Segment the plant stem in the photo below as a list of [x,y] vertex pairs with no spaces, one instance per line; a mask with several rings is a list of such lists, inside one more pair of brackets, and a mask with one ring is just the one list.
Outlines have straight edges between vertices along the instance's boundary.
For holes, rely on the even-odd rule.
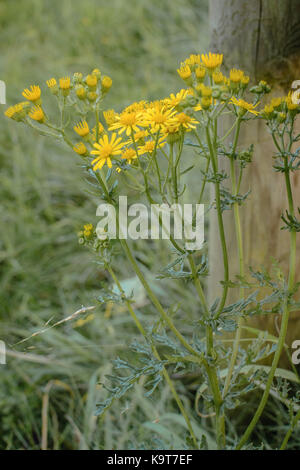
[[[221,205],[220,190],[220,184],[217,180],[214,184],[215,186],[215,192],[216,206],[220,237],[222,249],[223,256],[224,272],[224,284],[222,296],[218,309],[216,313],[216,319],[221,314],[225,304],[227,296],[228,291],[229,271],[228,256],[225,235],[222,213]],[[206,130],[207,141],[211,157],[212,164],[215,177],[218,171],[218,166],[217,157],[215,154],[216,150],[213,148],[211,140],[209,127],[207,125]]]
[[[177,404],[185,420],[193,441],[195,448],[199,448],[198,447],[197,439],[193,430],[189,417],[179,396],[169,375],[165,367],[163,366],[162,372],[165,379],[168,384],[170,389]],[[147,333],[139,320],[136,315],[131,305],[130,301],[126,299],[125,301],[129,312],[135,323],[138,329],[148,343]],[[111,266],[107,265],[106,267],[117,286],[121,294],[124,295],[124,291]],[[151,344],[151,348],[153,353],[157,360],[161,362],[161,358],[159,354],[155,345]]]
[[[206,176],[204,176],[203,179],[201,187],[200,194],[199,192],[198,204],[201,204],[206,184]],[[210,163],[210,157],[208,157],[205,169],[205,175],[206,175],[209,169]]]
[[285,436],[280,448],[280,450],[284,450],[286,447],[293,431],[298,422],[300,418],[300,410],[299,410],[292,420],[291,426],[290,427]]
[[[225,447],[225,420],[224,415],[220,413],[220,407],[222,403],[222,396],[220,390],[218,378],[215,367],[209,364],[206,360],[204,364],[209,380],[210,385],[214,400],[216,415],[216,434],[218,446],[221,449]],[[210,317],[210,313],[207,304],[201,284],[198,275],[196,266],[192,254],[188,254],[188,258],[191,269],[194,282],[200,301],[202,305],[207,322],[206,327],[206,349],[208,358],[214,358],[214,354],[213,331],[211,326],[208,322]]]
[[[296,260],[296,231],[290,231],[290,252],[289,275],[287,288],[288,292],[286,297],[277,346],[274,356],[264,392],[260,403],[255,414],[240,441],[237,446],[238,450],[242,448],[249,438],[261,415],[267,402],[275,373],[285,341],[289,318],[289,296],[292,292],[294,287]],[[290,213],[294,216],[294,207],[290,181],[290,177],[287,158],[288,157],[284,156],[285,162],[285,177],[289,209]]]
[[170,145],[170,156],[169,156],[171,164],[171,170],[173,186],[174,198],[176,203],[178,203],[178,192],[177,179],[177,175],[176,166],[174,160],[174,145],[172,142]]
[[[243,321],[240,316],[237,322],[237,328],[235,336],[231,358],[228,369],[228,373],[226,377],[223,392],[223,397],[225,396],[229,388],[235,365],[238,353],[238,350],[241,337],[242,327]],[[239,211],[239,206],[236,201],[233,206],[234,211],[235,229],[237,242],[239,263],[239,273],[242,278],[244,275],[244,263],[243,244],[241,227]],[[234,143],[233,146],[233,150],[230,162],[230,167],[232,186],[232,192],[234,196],[237,196],[237,190],[234,153],[235,153],[240,127],[240,120],[238,120]],[[244,294],[244,289],[240,286],[240,298],[242,298]],[[240,186],[240,179],[239,184]]]
[[179,341],[190,353],[199,357],[202,357],[200,353],[193,348],[185,339],[177,329],[168,315],[165,311],[157,298],[151,289],[148,283],[142,273],[135,260],[127,243],[123,238],[119,240],[126,255],[129,261],[133,268],[146,291],[151,301],[158,311],[163,319],[167,324],[176,337]]
[[209,318],[210,314],[204,294],[201,283],[198,276],[197,270],[192,254],[188,254],[188,259],[191,269],[194,282],[200,301],[204,310],[205,318]]

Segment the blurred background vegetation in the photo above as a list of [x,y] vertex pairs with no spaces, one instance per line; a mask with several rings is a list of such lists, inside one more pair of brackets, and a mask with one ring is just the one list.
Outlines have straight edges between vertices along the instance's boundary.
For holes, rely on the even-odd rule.
[[[7,366],[1,366],[0,411],[0,449],[38,449],[42,446],[51,449],[78,449],[179,448],[185,446],[185,425],[170,397],[169,388],[162,386],[154,398],[145,398],[142,382],[124,399],[117,403],[99,420],[94,415],[96,403],[104,399],[106,392],[100,384],[110,372],[113,359],[128,355],[128,345],[137,333],[126,310],[109,306],[98,306],[92,314],[62,325],[19,345],[14,344],[46,326],[60,320],[84,306],[94,305],[106,275],[94,264],[88,251],[78,245],[77,232],[95,213],[95,201],[88,195],[78,160],[66,149],[8,120],[0,113],[1,223],[0,252],[0,337],[8,344]],[[54,76],[65,76],[77,72],[87,73],[96,67],[113,78],[113,87],[107,99],[107,107],[120,108],[135,100],[161,98],[182,87],[175,70],[182,59],[208,48],[208,0],[175,0],[163,2],[159,0],[112,0],[108,2],[101,0],[20,0],[16,1],[0,0],[0,78],[7,83],[7,105],[20,101],[22,89],[32,84],[39,84],[45,89],[45,80]],[[263,428],[258,428],[259,437],[273,445],[277,430],[286,424],[277,403]],[[157,243],[157,247],[138,246],[140,259],[150,281],[154,258],[160,257],[162,265],[167,264],[166,254]],[[179,284],[171,290],[172,302],[180,298],[191,318],[196,305]],[[193,421],[197,435],[206,434],[211,448],[215,445],[209,436],[210,421],[194,414]],[[138,313],[146,324],[153,320],[153,309],[141,295]],[[193,391],[178,381],[177,386],[186,407],[190,406]],[[120,260],[118,269],[121,279],[134,283],[132,276]],[[271,437],[266,437],[271,429]]]

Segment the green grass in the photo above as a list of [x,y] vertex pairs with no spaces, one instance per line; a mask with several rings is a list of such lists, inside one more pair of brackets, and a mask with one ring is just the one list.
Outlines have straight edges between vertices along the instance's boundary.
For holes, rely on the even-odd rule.
[[[47,383],[59,381],[50,388],[47,426],[48,449],[110,448],[184,446],[185,428],[181,422],[173,434],[168,431],[172,422],[180,418],[165,386],[161,388],[159,398],[151,401],[143,396],[142,383],[124,400],[117,404],[101,420],[94,418],[95,404],[105,398],[105,391],[98,385],[111,370],[112,360],[119,355],[128,354],[128,345],[137,333],[126,311],[114,308],[109,318],[105,314],[105,307],[97,307],[94,320],[78,328],[74,320],[19,345],[15,344],[41,328],[50,320],[52,324],[73,313],[82,306],[94,305],[97,294],[106,275],[93,264],[91,255],[77,243],[77,232],[82,224],[93,219],[95,212],[95,202],[87,193],[78,159],[63,147],[37,135],[1,116],[0,155],[1,181],[0,189],[1,205],[0,268],[0,338],[6,342],[10,351],[6,366],[1,366],[0,415],[0,449],[37,449],[41,447],[43,397],[47,397]],[[207,46],[207,2],[177,0],[170,2],[140,0],[86,1],[72,0],[41,2],[37,0],[19,0],[17,9],[14,2],[1,0],[0,5],[0,78],[6,82],[8,105],[20,100],[22,89],[34,83],[46,88],[45,80],[53,76],[64,76],[79,70],[85,73],[96,67],[113,78],[113,86],[106,106],[120,108],[134,100],[160,98],[182,87],[176,72],[179,62],[189,54]],[[146,324],[152,320],[152,308],[147,304],[138,312]],[[152,256],[140,247],[144,263],[151,269],[153,262]],[[191,302],[179,285],[173,293],[187,302]],[[125,279],[133,275],[120,264],[120,277]],[[184,388],[178,384],[183,398],[189,404]],[[159,423],[152,423],[157,416]]]

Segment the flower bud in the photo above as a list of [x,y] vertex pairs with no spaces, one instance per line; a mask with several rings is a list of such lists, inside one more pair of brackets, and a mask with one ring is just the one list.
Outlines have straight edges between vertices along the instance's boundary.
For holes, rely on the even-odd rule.
[[77,85],[75,88],[75,91],[77,96],[80,100],[84,100],[86,97],[86,91],[85,87],[81,85]]
[[73,82],[74,84],[78,84],[82,83],[83,76],[82,73],[79,73],[77,72],[73,74]]
[[196,67],[195,72],[196,78],[198,82],[203,82],[204,79],[206,74],[206,70],[203,66],[199,65],[200,66]]
[[108,92],[112,85],[112,79],[108,76],[103,76],[102,79],[101,83],[102,89],[102,93],[104,93]]
[[87,99],[91,102],[97,101],[96,100],[98,96],[96,92],[90,91],[92,92],[88,92],[87,97]]
[[90,74],[85,79],[86,84],[87,84],[91,91],[95,91],[96,89],[98,80],[96,75]]
[[212,98],[210,97],[203,96],[201,100],[201,104],[202,108],[206,110],[207,109],[211,106],[212,102]]
[[285,112],[279,112],[277,115],[277,120],[279,124],[280,122],[280,124],[284,122],[285,122],[287,116]]
[[95,68],[92,72],[92,75],[94,75],[98,78],[96,79],[99,80],[101,76],[101,74],[100,70],[96,68],[96,70]]
[[52,78],[46,81],[47,85],[53,95],[57,95],[59,91],[56,79],[54,78]]

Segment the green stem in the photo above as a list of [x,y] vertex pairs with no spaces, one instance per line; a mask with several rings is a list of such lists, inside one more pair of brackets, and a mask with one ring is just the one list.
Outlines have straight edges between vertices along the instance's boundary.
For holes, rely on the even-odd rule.
[[[261,401],[253,418],[237,446],[238,450],[242,448],[249,438],[263,411],[267,402],[275,373],[285,342],[289,318],[289,294],[293,291],[295,278],[296,256],[296,231],[290,231],[290,260],[289,267],[288,290],[287,299],[286,297],[277,346],[276,352],[275,352],[271,367],[264,392]],[[291,215],[294,215],[294,207],[290,181],[287,157],[285,157],[285,177],[287,193],[289,208]]]
[[201,303],[204,311],[205,317],[208,318],[210,317],[210,313],[207,304],[202,287],[201,283],[198,276],[197,270],[192,254],[188,254],[188,260],[190,265],[195,286]]
[[[240,316],[237,323],[237,328],[235,336],[231,358],[228,369],[228,373],[226,377],[223,392],[223,397],[225,396],[229,388],[235,365],[238,353],[238,350],[241,337],[243,322]],[[243,245],[241,227],[238,203],[234,202],[234,210],[235,228],[237,241],[239,262],[239,273],[242,278],[244,275],[244,266]],[[231,157],[231,172],[232,186],[233,194],[236,195],[236,180],[234,163],[234,159]],[[244,293],[244,289],[240,286],[240,298],[243,298]]]
[[99,112],[98,107],[96,104],[95,113],[96,129],[96,142],[98,142],[99,136]]
[[297,424],[300,419],[300,410],[299,410],[292,420],[291,425],[285,436],[280,448],[280,450],[285,450],[286,447],[293,431]]
[[[226,377],[223,392],[223,397],[225,396],[229,388],[235,365],[238,353],[238,350],[241,337],[242,327],[243,322],[241,316],[237,322],[237,328],[235,336],[231,358],[228,369],[228,373]],[[235,225],[235,229],[237,242],[239,263],[239,273],[242,278],[244,275],[244,265],[243,244],[241,226],[239,211],[239,206],[236,201],[233,205]],[[236,179],[235,162],[235,153],[237,145],[241,122],[238,118],[237,122],[237,126],[233,145],[232,154],[230,162],[230,169],[232,185],[232,192],[234,196],[237,196],[238,188],[241,182],[241,172],[240,177],[237,187]],[[243,298],[244,290],[241,286],[240,291],[240,298]]]
[[[228,291],[229,271],[228,256],[225,235],[221,206],[220,185],[218,181],[214,182],[215,188],[215,194],[217,215],[218,221],[219,231],[222,249],[224,269],[224,284],[222,296],[218,309],[216,313],[216,319],[221,314],[225,304],[227,296]],[[215,154],[215,150],[212,145],[211,140],[209,128],[207,125],[206,130],[207,141],[211,157],[211,160],[214,173],[216,175],[218,171],[218,166],[217,157]]]
[[[215,367],[211,365],[205,360],[204,364],[208,377],[214,400],[216,415],[216,434],[218,446],[221,449],[225,447],[226,440],[225,439],[225,418],[223,413],[220,413],[220,409],[222,402],[222,398],[217,373]],[[201,284],[198,275],[196,266],[192,255],[188,254],[188,260],[190,265],[195,286],[207,320],[208,321],[210,317],[210,313],[207,304]],[[206,329],[206,349],[208,358],[213,358],[214,354],[213,331],[211,326],[207,322]]]
[[[163,367],[162,371],[165,379],[168,384],[171,391],[179,409],[181,412],[185,420],[193,441],[195,448],[199,448],[198,447],[197,439],[193,430],[188,414],[185,409],[182,401],[179,396],[169,375],[165,367]],[[130,314],[134,321],[138,329],[148,343],[147,333],[139,320],[136,315],[133,309],[129,300],[126,300],[126,305]],[[111,266],[107,265],[106,267],[118,288],[121,294],[124,295],[124,291]],[[151,348],[153,353],[157,360],[161,362],[161,358],[155,346],[151,343]]]
[[176,166],[174,160],[174,145],[172,142],[170,145],[170,158],[169,156],[171,163],[171,170],[173,186],[174,198],[176,203],[178,203],[178,192],[177,179],[177,175]]
[[[203,179],[199,196],[198,200],[198,204],[201,204],[205,188],[206,184],[206,176],[204,176]],[[210,157],[208,157],[205,169],[205,175],[206,175],[209,169],[210,163]]]
[[[156,308],[171,330],[183,346],[192,354],[198,357],[202,358],[201,354],[192,347],[184,338],[181,334],[176,328],[172,321],[164,310],[159,301],[151,289],[137,264],[125,239],[121,239],[119,240],[126,255],[130,263],[137,275],[144,288],[153,304]],[[106,195],[108,201],[113,203],[109,195],[109,193],[105,183],[102,178],[101,174],[97,173],[99,182]],[[119,224],[117,219],[117,229]]]
[[155,295],[152,291],[148,283],[142,273],[135,260],[127,243],[125,239],[120,239],[120,242],[125,253],[130,263],[138,277],[149,297],[151,301],[163,319],[167,324],[176,337],[179,341],[190,353],[199,357],[202,357],[200,353],[193,348],[185,339],[177,329],[168,315],[163,308],[159,301]]
[[237,119],[234,123],[233,125],[220,140],[220,142],[223,142],[230,134],[233,130],[237,124],[239,120]]

